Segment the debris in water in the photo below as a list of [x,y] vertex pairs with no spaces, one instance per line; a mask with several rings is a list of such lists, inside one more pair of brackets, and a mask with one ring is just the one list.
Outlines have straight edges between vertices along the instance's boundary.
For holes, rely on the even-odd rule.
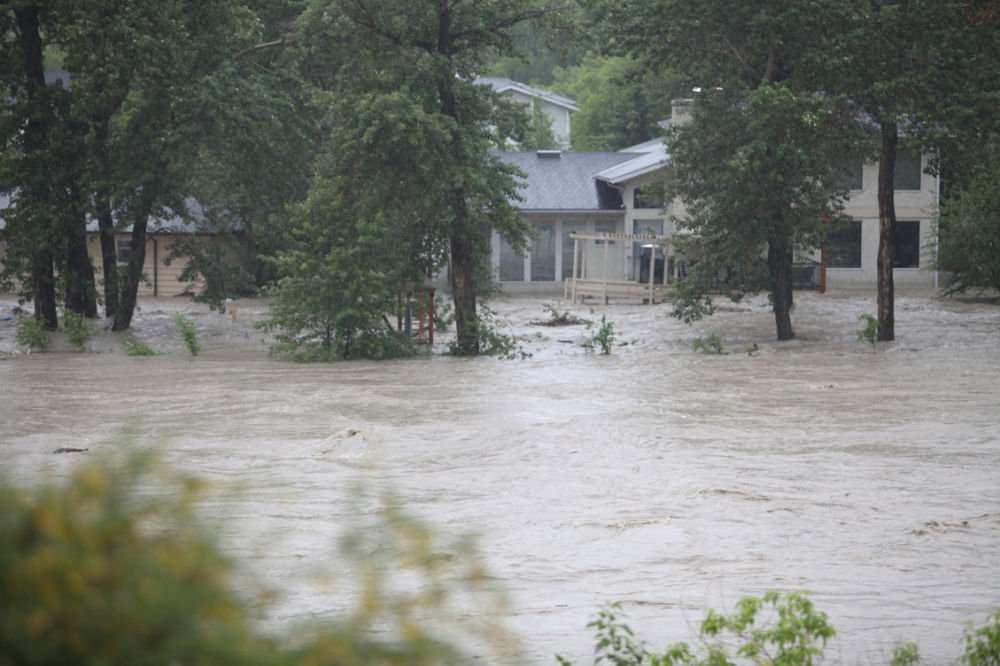
[[571,314],[567,310],[560,314],[556,308],[550,304],[543,304],[542,308],[550,312],[550,316],[549,320],[543,321],[534,321],[528,322],[532,325],[548,326],[552,327],[559,326],[578,325],[587,323],[586,320]]

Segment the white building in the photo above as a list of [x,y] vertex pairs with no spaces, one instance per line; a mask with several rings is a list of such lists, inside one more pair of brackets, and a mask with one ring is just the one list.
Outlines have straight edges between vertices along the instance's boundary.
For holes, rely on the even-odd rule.
[[[516,165],[528,174],[521,207],[528,221],[540,235],[525,258],[518,257],[499,237],[494,239],[494,265],[505,288],[510,292],[550,290],[572,276],[573,244],[569,234],[573,231],[631,234],[674,235],[673,217],[684,217],[680,202],[662,202],[643,189],[670,158],[662,140],[657,139],[613,153],[594,153],[549,151],[500,153],[506,162]],[[932,261],[933,219],[937,205],[938,179],[923,172],[928,156],[912,156],[901,151],[897,156],[895,205],[896,209],[894,283],[900,286],[935,286],[935,274],[927,269]],[[878,163],[852,166],[852,177],[845,211],[854,221],[830,228],[826,263],[826,283],[829,288],[876,287],[879,234],[877,191]],[[610,241],[607,278],[635,281],[640,276],[642,249],[638,243]],[[820,251],[797,258],[797,282],[819,286],[821,255]],[[682,122],[686,115],[685,100],[674,106],[674,122]],[[588,240],[588,251],[604,245],[602,241]],[[596,269],[592,262],[585,277],[593,278]],[[671,273],[672,257],[666,257],[666,272]]]
[[537,99],[542,105],[543,109],[552,122],[552,129],[557,141],[562,148],[568,149],[570,145],[572,113],[579,111],[574,101],[547,91],[532,87],[509,79],[496,77],[484,77],[476,80],[480,83],[492,86],[498,92],[529,105],[534,104]]

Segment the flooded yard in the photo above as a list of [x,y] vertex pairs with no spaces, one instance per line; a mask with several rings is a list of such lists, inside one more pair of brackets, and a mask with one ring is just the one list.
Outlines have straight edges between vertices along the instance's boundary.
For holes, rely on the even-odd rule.
[[[620,601],[635,632],[656,648],[692,638],[706,608],[729,611],[742,595],[808,589],[839,633],[826,651],[833,664],[887,664],[895,641],[916,641],[926,664],[950,664],[959,653],[962,627],[1000,605],[1000,307],[987,303],[934,300],[931,293],[896,294],[896,341],[873,347],[857,342],[858,314],[875,314],[874,292],[796,293],[795,341],[775,343],[773,317],[763,297],[735,305],[691,327],[669,318],[666,305],[576,306],[553,299],[514,297],[494,303],[532,357],[523,360],[465,359],[432,354],[392,361],[305,365],[268,357],[252,324],[266,312],[265,301],[236,302],[235,318],[177,299],[146,299],[134,322],[134,336],[165,355],[126,357],[110,333],[91,342],[92,353],[71,353],[62,339],[47,354],[11,354],[0,362],[0,452],[3,472],[18,482],[65,474],[83,459],[122,448],[129,439],[161,449],[166,463],[241,491],[208,496],[204,504],[228,552],[281,594],[267,623],[335,616],[343,601],[315,586],[314,573],[335,566],[333,540],[351,514],[350,487],[359,479],[393,488],[409,509],[449,533],[476,533],[490,570],[508,591],[511,609],[507,622],[536,663],[551,664],[555,653],[589,664],[593,638],[585,623],[604,601]],[[580,344],[594,332],[581,325],[548,329],[530,322],[547,319],[544,302],[592,320],[613,320],[619,343],[610,356],[586,355]],[[179,309],[190,309],[204,349],[190,357],[169,318]],[[692,342],[719,333],[728,355],[694,354]],[[15,321],[0,321],[0,352],[14,352]],[[0,296],[0,317],[10,317],[15,301]],[[52,455],[58,447],[87,448],[83,454]]]

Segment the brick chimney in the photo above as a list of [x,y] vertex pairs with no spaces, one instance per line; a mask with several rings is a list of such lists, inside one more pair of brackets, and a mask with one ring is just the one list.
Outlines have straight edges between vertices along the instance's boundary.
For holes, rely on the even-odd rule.
[[674,99],[672,102],[672,125],[679,125],[691,121],[691,109],[694,104],[694,99]]

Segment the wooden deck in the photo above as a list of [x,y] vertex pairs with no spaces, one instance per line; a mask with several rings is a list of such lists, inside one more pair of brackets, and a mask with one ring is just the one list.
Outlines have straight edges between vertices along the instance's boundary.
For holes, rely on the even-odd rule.
[[612,299],[636,299],[665,301],[669,291],[673,289],[673,284],[651,284],[624,280],[580,279],[566,278],[565,283],[565,289],[564,298],[580,299],[582,303],[584,298],[600,298],[606,304]]
[[[564,297],[575,302],[579,298],[581,302],[586,298],[600,298],[606,305],[610,299],[641,299],[651,304],[665,300],[668,292],[674,287],[670,284],[655,284],[619,279],[608,279],[608,255],[609,241],[636,242],[662,247],[664,256],[669,255],[670,237],[653,235],[617,234],[594,232],[573,232],[569,235],[574,241],[573,277],[565,279]],[[601,278],[586,278],[588,257],[587,241],[603,241],[603,269]],[[651,282],[655,280],[655,262],[656,252],[650,252],[648,271]]]

